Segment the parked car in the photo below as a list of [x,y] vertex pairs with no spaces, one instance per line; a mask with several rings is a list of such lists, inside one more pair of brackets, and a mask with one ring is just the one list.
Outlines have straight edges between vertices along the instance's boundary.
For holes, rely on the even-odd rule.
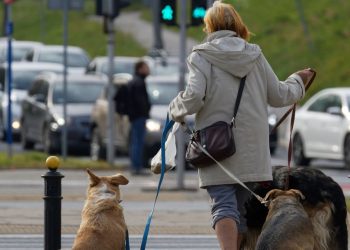
[[[146,130],[144,154],[144,164],[147,165],[150,159],[156,154],[160,147],[160,142],[163,125],[166,118],[167,110],[169,103],[178,94],[178,76],[163,76],[154,77],[150,76],[146,78],[146,84],[152,107],[150,113],[150,117],[146,122]],[[104,89],[94,106],[92,113],[91,120],[92,137],[91,144],[91,158],[95,160],[100,159],[105,159],[106,155],[107,135],[107,108],[108,104],[107,99],[107,89]],[[118,114],[115,114],[115,121],[116,127],[114,144],[118,153],[128,154],[129,148],[130,124],[127,116],[122,116]],[[114,81],[117,90],[121,84],[127,84],[131,77],[129,74],[117,74]]]
[[312,159],[322,159],[343,160],[347,168],[350,168],[350,88],[330,88],[321,91],[308,100],[302,107],[297,110],[296,115],[293,134],[292,133],[293,143],[293,159],[295,164],[307,166]]
[[[66,102],[63,93],[63,75],[59,75],[54,73],[44,73],[37,77],[28,91],[28,96],[24,99],[22,104],[21,131],[21,138],[23,149],[29,149],[33,148],[35,143],[42,143],[45,152],[52,153],[61,150],[61,138],[62,126],[65,125],[67,129],[67,139],[68,149],[78,149],[85,152],[89,152],[90,140],[90,116],[92,107],[102,89],[107,83],[106,78],[101,76],[81,75],[68,75],[67,82],[67,91]],[[67,120],[65,121],[63,115],[63,108],[64,100],[67,105]]]
[[[20,120],[22,108],[21,107],[22,100],[24,99],[27,94],[27,91],[36,76],[42,72],[48,71],[49,72],[62,73],[63,69],[62,65],[46,63],[36,63],[16,62],[12,64],[12,83],[11,87],[12,115],[12,132],[15,139],[19,139],[21,125]],[[7,71],[8,67],[7,63],[3,63],[5,64],[0,65],[0,81],[1,89],[4,91],[2,95],[0,109],[0,125],[2,137],[4,139],[7,132],[8,103],[7,86],[8,82],[7,77],[8,76]]]
[[[30,51],[36,48],[42,47],[44,45],[43,44],[39,42],[29,41],[12,41],[12,61],[21,61],[26,54]],[[0,63],[5,62],[7,61],[7,57],[8,45],[6,41],[4,41],[0,43]]]
[[[153,76],[158,76],[175,75],[179,75],[179,58],[177,57],[152,57],[146,56],[142,59],[149,65],[150,69],[150,74]],[[186,65],[185,68],[187,69]]]
[[[43,62],[63,64],[63,45],[47,45],[41,47],[35,48],[28,52],[24,58],[25,61],[34,62]],[[85,73],[86,68],[90,60],[88,53],[83,49],[79,47],[71,46],[67,46],[67,64],[70,72],[75,73],[73,72],[80,73]]]
[[[135,57],[128,57],[116,56],[118,57],[114,57],[114,68],[113,72],[114,74],[125,73],[132,75],[134,74],[134,66],[135,64],[139,58]],[[86,73],[91,74],[103,74],[108,75],[109,71],[109,64],[108,57],[104,56],[105,57],[99,56],[101,57],[96,57],[91,61],[87,67],[86,72]]]

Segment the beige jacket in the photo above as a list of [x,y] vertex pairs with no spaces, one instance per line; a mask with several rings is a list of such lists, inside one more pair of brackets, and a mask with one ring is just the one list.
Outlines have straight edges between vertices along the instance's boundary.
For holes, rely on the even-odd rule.
[[[240,80],[243,76],[247,75],[246,82],[236,119],[236,126],[233,130],[236,144],[236,154],[220,162],[243,182],[267,181],[272,179],[271,161],[269,147],[268,105],[276,107],[286,106],[294,103],[303,97],[305,90],[300,77],[294,73],[283,82],[279,80],[257,45],[251,44],[240,38],[232,31],[223,30],[211,34],[205,43],[194,47],[192,52],[188,58],[189,76],[188,84],[185,90],[179,93],[170,104],[169,111],[171,118],[176,121],[182,121],[186,115],[195,114],[195,129],[201,129],[218,121],[230,122],[233,116],[233,111]],[[231,184],[236,183],[215,164],[199,170],[200,188],[210,185]]]

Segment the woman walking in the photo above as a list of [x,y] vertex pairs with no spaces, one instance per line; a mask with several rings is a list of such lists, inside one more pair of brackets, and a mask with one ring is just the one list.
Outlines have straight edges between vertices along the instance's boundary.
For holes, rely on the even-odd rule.
[[[195,123],[195,129],[199,130],[219,121],[230,123],[233,116],[234,106],[241,78],[246,77],[246,81],[237,115],[233,129],[237,149],[235,154],[221,161],[223,165],[243,182],[249,185],[251,183],[272,180],[269,146],[268,105],[279,107],[291,105],[301,99],[306,91],[304,85],[311,80],[313,73],[307,69],[296,72],[283,81],[279,81],[258,45],[248,43],[250,32],[232,5],[216,1],[206,14],[204,20],[207,39],[204,43],[194,47],[188,59],[189,75],[188,86],[169,104],[169,114],[174,121],[183,122],[186,115],[196,114]],[[248,192],[241,187],[216,165],[214,164],[198,170],[200,187],[206,189],[211,199],[212,226],[216,232],[221,249],[230,250],[239,249],[240,234],[245,232],[246,228],[244,216],[244,203],[249,196]]]

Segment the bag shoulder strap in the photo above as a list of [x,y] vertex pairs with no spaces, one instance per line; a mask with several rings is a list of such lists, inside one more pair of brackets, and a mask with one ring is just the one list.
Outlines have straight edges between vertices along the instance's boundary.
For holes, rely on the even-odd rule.
[[244,87],[245,85],[246,77],[245,75],[242,79],[241,77],[239,88],[237,95],[236,102],[235,100],[234,112],[233,117],[231,121],[231,127],[234,126],[235,126],[235,118],[237,114],[241,99]]

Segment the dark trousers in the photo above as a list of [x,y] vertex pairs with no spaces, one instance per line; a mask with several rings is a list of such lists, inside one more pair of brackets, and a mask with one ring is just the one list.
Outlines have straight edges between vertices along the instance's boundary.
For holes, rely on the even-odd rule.
[[131,134],[131,149],[130,147],[131,164],[132,170],[137,171],[141,170],[143,167],[143,151],[145,136],[145,125],[146,119],[145,117],[141,117],[132,121]]

